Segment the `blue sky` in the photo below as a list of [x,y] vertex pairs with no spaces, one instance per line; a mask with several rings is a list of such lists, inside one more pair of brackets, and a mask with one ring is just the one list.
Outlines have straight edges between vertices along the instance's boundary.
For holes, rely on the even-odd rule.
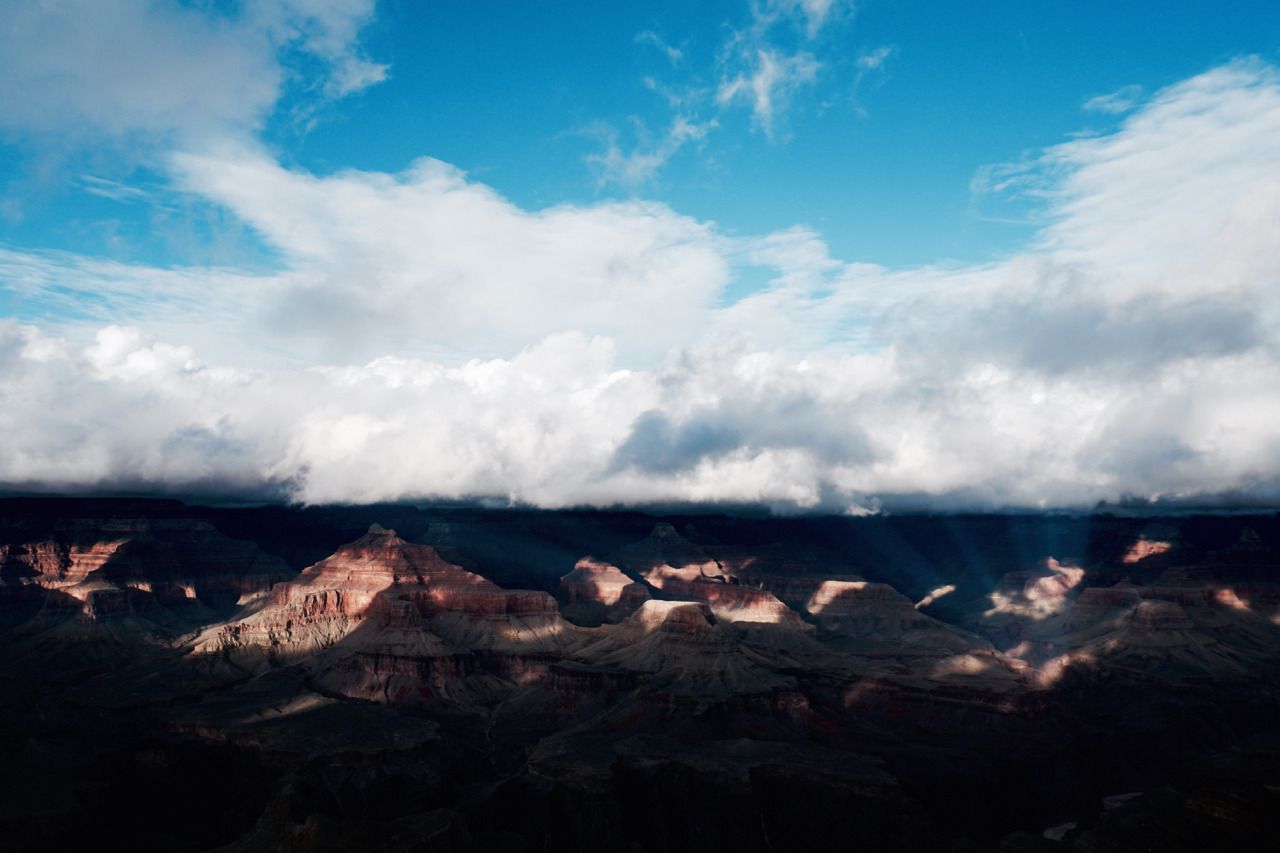
[[1280,219],[1280,19],[1266,3],[943,3],[831,0],[727,0],[710,4],[454,3],[336,0],[135,3],[128,0],[13,0],[0,10],[0,426],[12,452],[0,462],[0,486],[217,491],[312,501],[484,496],[545,505],[731,500],[854,513],[884,506],[1089,506],[1102,499],[1280,495],[1280,443],[1269,426],[1280,413]]
[[[744,0],[710,3],[383,3],[361,32],[364,55],[391,66],[386,81],[333,104],[309,103],[306,82],[285,96],[261,132],[283,162],[323,174],[347,168],[397,172],[422,155],[450,162],[527,208],[636,196],[664,200],[680,211],[745,235],[800,224],[815,227],[840,258],[895,266],[984,259],[1020,249],[1035,232],[1035,206],[973,192],[974,174],[984,165],[1011,161],[1072,134],[1111,129],[1120,116],[1082,109],[1089,98],[1132,87],[1147,93],[1242,55],[1276,56],[1280,19],[1266,3],[1237,3],[1225,15],[1219,2],[1056,3],[990,2],[976,5],[878,0],[834,7],[817,38],[805,39],[789,21],[773,27],[768,42],[811,52],[823,67],[781,110],[774,139],[761,132],[746,104],[693,103],[686,113],[719,126],[638,180],[607,180],[591,162],[613,132],[624,152],[645,149],[644,134],[659,141],[679,113],[655,87],[682,93],[701,88],[707,102],[725,73],[724,49],[734,29],[747,26],[753,12]],[[189,209],[190,199],[170,198],[155,239],[156,211],[94,195],[78,176],[89,173],[155,190],[166,178],[144,161],[11,133],[0,151],[0,188],[22,215],[5,222],[7,241],[48,248],[95,249],[113,257],[157,262],[257,263],[251,239],[211,211]],[[860,69],[858,60],[887,52],[876,69]],[[295,114],[298,101],[310,107],[306,119]],[[659,43],[681,51],[674,62]]]

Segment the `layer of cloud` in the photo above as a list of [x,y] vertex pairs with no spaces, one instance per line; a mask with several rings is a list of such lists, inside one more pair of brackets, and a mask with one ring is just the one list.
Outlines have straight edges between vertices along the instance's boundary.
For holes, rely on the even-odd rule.
[[236,150],[176,157],[175,167],[185,188],[227,206],[285,255],[290,269],[273,283],[276,290],[266,305],[273,331],[286,337],[314,339],[329,356],[358,357],[377,352],[434,349],[470,354],[519,349],[553,333],[585,329],[611,338],[627,353],[652,357],[697,335],[700,317],[726,283],[728,271],[711,228],[659,204],[637,202],[557,207],[527,213],[440,160],[421,159],[402,175],[346,172],[323,178],[285,169],[259,152]]
[[[263,277],[216,269],[159,271],[54,255],[0,252],[0,275],[10,300],[30,306],[60,299],[79,319],[59,324],[60,309],[0,328],[0,482],[72,488],[141,483],[259,493],[277,488],[304,501],[493,496],[551,506],[659,501],[732,501],[853,511],[909,499],[932,506],[1081,506],[1100,500],[1213,494],[1276,495],[1280,479],[1280,189],[1280,72],[1258,60],[1233,62],[1154,94],[1109,134],[1071,140],[1000,174],[1007,191],[1029,192],[1045,206],[1046,227],[1028,252],[986,265],[892,270],[833,259],[818,233],[800,228],[739,238],[654,203],[524,210],[447,165],[425,159],[400,176],[356,171],[321,177],[283,167],[256,147],[208,148],[173,157],[173,173],[184,191],[224,206],[254,229],[282,258],[281,271]],[[724,300],[732,274],[746,265],[772,270],[770,285],[741,299]]]

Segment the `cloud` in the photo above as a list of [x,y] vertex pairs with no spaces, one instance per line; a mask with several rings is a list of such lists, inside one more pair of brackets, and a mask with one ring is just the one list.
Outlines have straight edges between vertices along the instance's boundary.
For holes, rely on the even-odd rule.
[[1130,285],[1109,287],[1113,296],[1126,299],[1137,289],[1199,293],[1265,286],[1255,261],[1269,265],[1276,257],[1272,215],[1280,188],[1280,149],[1274,142],[1280,134],[1280,71],[1256,59],[1247,59],[1222,66],[1157,92],[1140,110],[1127,118],[1116,134],[1077,139],[1048,149],[1032,168],[1058,177],[1041,193],[1051,204],[1051,224],[1043,231],[1041,245],[1063,256],[1087,260]]
[[263,304],[271,329],[287,338],[315,343],[327,357],[361,357],[388,351],[447,351],[472,355],[520,349],[556,332],[581,330],[611,337],[628,356],[659,354],[696,334],[700,315],[724,284],[728,274],[712,228],[653,202],[608,203],[587,207],[564,205],[534,212],[524,211],[453,167],[432,159],[419,160],[402,175],[348,171],[324,178],[286,169],[259,151],[233,149],[174,157],[174,168],[183,187],[229,208],[287,258],[287,270],[275,278]]
[[684,57],[684,51],[672,45],[653,30],[644,30],[636,35],[635,40],[636,44],[646,44],[652,46],[665,56],[673,66],[678,65]]
[[787,21],[801,26],[806,37],[811,40],[815,39],[831,18],[845,10],[846,4],[837,0],[765,0],[765,2],[752,2],[753,27],[760,29],[767,29],[782,21]]
[[869,73],[880,69],[884,64],[896,51],[895,46],[882,46],[871,51],[858,56],[857,63],[860,72]]
[[[253,227],[282,261],[278,272],[257,275],[222,269],[154,270],[49,253],[0,250],[0,281],[24,322],[0,322],[1,482],[71,488],[128,484],[172,489],[193,483],[241,494],[286,494],[308,502],[492,495],[545,506],[683,501],[732,501],[835,511],[888,507],[1090,506],[1098,500],[1276,494],[1280,483],[1280,244],[1280,71],[1255,59],[1226,64],[1153,94],[1107,134],[1076,138],[990,174],[1043,208],[1044,227],[1026,252],[985,264],[894,269],[834,259],[818,232],[801,226],[759,236],[733,236],[656,203],[626,203],[525,210],[446,164],[424,159],[401,174],[350,171],[318,176],[283,166],[256,147],[208,147],[173,157],[172,171],[183,191],[224,207]],[[731,299],[731,275],[750,266],[768,271],[767,286]]]
[[81,174],[80,179],[81,185],[87,193],[122,203],[127,203],[147,201],[151,200],[151,194],[145,191],[121,182],[89,174]]
[[716,95],[717,103],[723,106],[742,100],[750,105],[755,124],[770,138],[774,137],[778,116],[798,89],[815,82],[821,65],[810,53],[803,52],[792,55],[783,55],[771,49],[758,49],[753,59],[747,61],[748,70],[721,82]]
[[666,133],[657,140],[646,140],[629,151],[623,151],[616,133],[608,130],[604,133],[607,143],[604,151],[587,156],[587,161],[597,168],[599,185],[616,184],[634,188],[642,185],[653,178],[665,164],[689,143],[703,140],[717,125],[715,119],[699,123],[677,114]]
[[[718,80],[712,87],[703,83],[703,75],[686,70],[697,60],[650,29],[636,34],[635,43],[652,46],[666,56],[672,67],[683,69],[676,82],[664,82],[649,74],[642,81],[646,88],[662,97],[672,113],[667,132],[653,136],[638,118],[632,118],[639,140],[627,151],[614,128],[602,123],[604,131],[591,134],[601,138],[604,149],[584,157],[602,187],[613,183],[632,190],[654,178],[671,159],[691,142],[702,142],[721,125],[722,116],[743,106],[750,110],[752,127],[773,143],[785,137],[783,120],[803,91],[814,87],[825,65],[818,55],[827,51],[821,35],[838,19],[849,17],[850,5],[838,0],[771,0],[748,3],[749,19],[740,26],[728,27],[728,35],[718,48],[710,74]],[[892,49],[882,48],[859,61],[858,81],[872,70],[863,61],[879,65]]]
[[1091,97],[1083,103],[1082,109],[1089,112],[1098,112],[1115,115],[1122,114],[1130,111],[1136,107],[1140,101],[1143,91],[1141,86],[1133,84],[1121,88],[1112,92]]
[[752,18],[747,26],[734,31],[722,50],[722,75],[714,97],[721,108],[744,102],[750,107],[754,126],[772,140],[778,136],[778,122],[798,92],[815,84],[823,65],[810,47],[841,5],[830,0],[771,0],[763,3],[752,3]]
[[212,135],[243,134],[258,127],[274,107],[289,77],[283,61],[291,50],[321,61],[324,93],[331,98],[344,95],[381,80],[387,69],[360,56],[355,36],[373,14],[373,0],[288,0],[284,2],[249,1],[224,14],[208,4],[194,6],[171,2],[138,3],[127,0],[14,0],[6,4],[0,35],[0,127],[26,134],[57,134],[61,138],[95,139],[190,140]]

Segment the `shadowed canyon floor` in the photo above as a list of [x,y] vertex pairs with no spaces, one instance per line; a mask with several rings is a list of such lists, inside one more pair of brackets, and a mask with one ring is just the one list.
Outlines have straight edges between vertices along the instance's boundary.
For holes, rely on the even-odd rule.
[[793,519],[383,506],[351,508],[200,508],[169,501],[14,499],[0,505],[0,850],[112,847],[175,850],[633,851],[902,850],[1004,851],[1270,849],[1280,828],[1280,516],[920,516]]

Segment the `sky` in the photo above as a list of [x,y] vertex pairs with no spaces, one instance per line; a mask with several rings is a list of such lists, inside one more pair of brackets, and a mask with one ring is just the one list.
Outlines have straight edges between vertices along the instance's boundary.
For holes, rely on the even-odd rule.
[[925,2],[878,0],[729,0],[696,4],[409,2],[405,0],[5,0],[0,12],[0,488],[11,491],[191,494],[311,503],[476,498],[519,505],[761,504],[781,512],[1094,507],[1101,502],[1276,503],[1280,496],[1280,16],[1264,3]]

